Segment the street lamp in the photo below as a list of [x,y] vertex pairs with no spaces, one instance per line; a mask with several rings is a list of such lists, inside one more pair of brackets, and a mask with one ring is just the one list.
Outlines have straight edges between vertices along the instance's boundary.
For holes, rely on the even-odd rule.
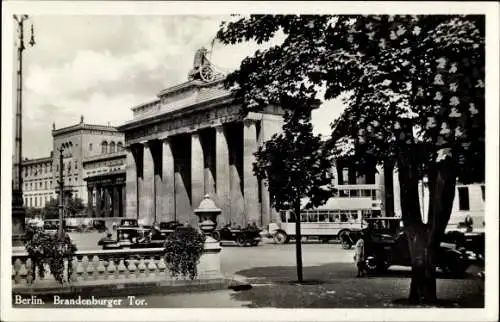
[[64,230],[63,229],[63,217],[64,203],[63,194],[64,188],[63,167],[63,158],[64,144],[61,144],[59,148],[57,149],[59,152],[59,179],[57,182],[59,185],[59,201],[58,206],[59,220],[58,235],[60,239],[61,237],[62,239]]
[[[17,59],[18,63],[17,68],[17,94],[16,119],[15,128],[16,132],[15,137],[15,143],[13,165],[12,199],[12,215],[13,243],[21,240],[25,230],[25,210],[23,206],[22,179],[22,169],[21,165],[22,159],[22,91],[23,87],[22,82],[22,59],[23,51],[27,48],[24,41],[24,22],[29,19],[28,15],[14,15],[13,17],[17,24]],[[29,47],[33,47],[35,43],[33,24],[31,24],[31,35],[28,44]]]

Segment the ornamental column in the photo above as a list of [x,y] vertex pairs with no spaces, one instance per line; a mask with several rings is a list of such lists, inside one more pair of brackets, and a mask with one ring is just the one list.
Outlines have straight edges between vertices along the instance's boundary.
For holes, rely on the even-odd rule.
[[88,185],[87,188],[88,193],[87,210],[87,215],[89,218],[93,217],[93,186]]
[[204,194],[204,160],[202,144],[199,132],[195,132],[191,134],[191,204],[194,210],[200,203],[203,198]]
[[174,179],[175,175],[174,161],[173,148],[172,150],[171,140],[167,138],[162,141],[162,166],[161,183],[160,192],[158,193],[157,202],[158,209],[162,209],[159,212],[160,221],[173,221],[176,219],[175,212],[176,209],[175,204],[175,183]]
[[257,142],[257,136],[256,121],[252,120],[244,120],[243,143],[243,166],[244,188],[245,213],[246,217],[246,223],[252,223],[261,224],[261,216],[259,202],[259,191],[257,178],[253,172],[253,164],[256,160],[254,154],[257,150],[258,147]]
[[125,197],[124,212],[124,216],[128,218],[138,218],[138,155],[136,146],[132,146],[127,148],[126,153],[126,164],[125,168],[126,172]]
[[215,127],[216,133],[216,144],[215,142],[216,150],[216,184],[217,204],[221,208],[222,216],[218,216],[219,226],[223,226],[231,222],[230,203],[230,172],[229,149],[225,130],[223,125]]
[[117,184],[113,185],[113,200],[112,205],[113,213],[113,217],[119,217],[119,209],[120,207],[119,192]]
[[109,217],[110,215],[110,199],[109,186],[104,186],[106,187],[103,187],[104,208],[104,213],[105,217]]
[[154,161],[152,143],[148,142],[143,145],[144,149],[143,158],[143,181],[139,191],[139,217],[146,225],[150,225],[154,222],[155,218],[154,174]]
[[98,186],[96,186],[96,217],[102,217],[101,210],[101,188],[98,184]]

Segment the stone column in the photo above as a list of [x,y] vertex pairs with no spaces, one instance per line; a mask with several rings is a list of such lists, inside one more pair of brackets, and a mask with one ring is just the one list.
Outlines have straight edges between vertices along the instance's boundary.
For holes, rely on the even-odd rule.
[[87,188],[88,196],[87,204],[88,204],[87,214],[89,218],[93,217],[93,188],[92,186],[88,186]]
[[118,186],[114,185],[113,188],[113,200],[112,205],[113,213],[113,217],[119,217],[119,210],[120,206],[119,193]]
[[242,185],[243,175],[242,176],[243,168],[243,134],[243,123],[237,123],[228,128],[228,134],[227,139],[229,144],[230,166],[229,172],[230,174],[230,223],[237,225],[245,225],[245,204]]
[[171,221],[175,220],[175,183],[174,176],[175,178],[174,157],[171,144],[169,138],[162,141],[162,168],[161,185],[157,200],[157,209],[161,209],[159,213],[160,219],[159,221]]
[[122,205],[121,210],[120,217],[125,217],[126,215],[127,204],[127,200],[126,196],[127,194],[126,185],[122,185],[121,188],[121,199]]
[[126,150],[126,174],[125,195],[124,193],[126,203],[124,205],[124,215],[128,218],[138,218],[138,206],[137,202],[138,198],[138,185],[137,160],[137,154],[133,152],[134,148],[131,147]]
[[104,213],[105,217],[109,217],[110,215],[110,199],[109,186],[104,186],[106,187],[103,187],[104,206]]
[[101,210],[102,201],[101,196],[101,188],[100,186],[96,186],[96,217],[102,217]]
[[191,193],[191,202],[193,210],[198,207],[204,195],[204,159],[201,139],[199,132],[194,132],[191,136]]
[[259,204],[258,185],[258,181],[253,172],[253,164],[255,161],[255,156],[253,155],[257,150],[257,139],[256,122],[253,120],[244,120],[243,147],[243,166],[244,188],[245,211],[246,223],[252,223],[261,224],[261,216]]
[[[262,119],[261,124],[260,134],[258,140],[260,145],[262,145],[272,137],[273,135],[282,131],[283,121],[282,116],[274,115],[270,115],[264,114]],[[268,189],[266,180],[261,180],[260,184],[261,186],[261,190],[262,200],[261,204],[262,220],[261,226],[267,229],[267,225],[271,222],[279,222],[280,220],[279,216],[277,212],[271,205],[270,195]]]
[[139,191],[139,219],[143,221],[145,225],[149,225],[153,223],[155,219],[155,207],[154,184],[154,160],[153,153],[154,153],[151,142],[149,142],[144,144],[143,165],[143,181],[141,189]]
[[215,128],[216,132],[216,182],[217,205],[222,209],[222,216],[218,216],[219,227],[224,225],[230,223],[231,219],[230,206],[230,175],[229,152],[227,137],[223,125],[222,125]]

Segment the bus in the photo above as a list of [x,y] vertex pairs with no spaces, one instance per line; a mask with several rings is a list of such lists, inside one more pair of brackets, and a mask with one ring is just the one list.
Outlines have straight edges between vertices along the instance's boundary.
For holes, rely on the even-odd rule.
[[[336,197],[329,199],[325,205],[316,209],[308,210],[302,210],[300,217],[302,237],[308,239],[318,239],[324,242],[328,242],[333,239],[340,239],[343,234],[361,230],[366,227],[366,223],[365,218],[377,217],[381,216],[381,200],[378,200],[379,196],[378,192],[380,185],[343,185],[337,187],[338,193]],[[288,243],[291,238],[295,238],[295,225],[297,219],[293,210],[283,210],[279,212],[279,222],[273,222],[268,225],[268,235],[273,238],[274,242],[278,244],[283,244]]]

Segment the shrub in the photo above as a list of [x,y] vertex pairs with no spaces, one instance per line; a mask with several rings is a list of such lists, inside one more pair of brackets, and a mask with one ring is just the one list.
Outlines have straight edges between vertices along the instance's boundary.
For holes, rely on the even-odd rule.
[[192,281],[197,275],[197,265],[203,252],[205,236],[192,227],[184,227],[176,230],[165,239],[165,259],[167,267],[173,276],[184,276],[189,277]]
[[[45,271],[44,264],[48,262],[50,271],[54,278],[62,284],[64,276],[64,260],[67,259],[69,263],[76,250],[76,245],[72,243],[71,238],[66,234],[60,239],[57,234],[53,235],[46,232],[41,228],[37,227],[28,227],[26,234],[25,247],[28,254],[33,263],[33,269],[32,276],[34,281],[35,277],[35,271],[38,269],[40,277],[44,277],[46,272]],[[68,269],[70,269],[70,265],[68,265]]]

